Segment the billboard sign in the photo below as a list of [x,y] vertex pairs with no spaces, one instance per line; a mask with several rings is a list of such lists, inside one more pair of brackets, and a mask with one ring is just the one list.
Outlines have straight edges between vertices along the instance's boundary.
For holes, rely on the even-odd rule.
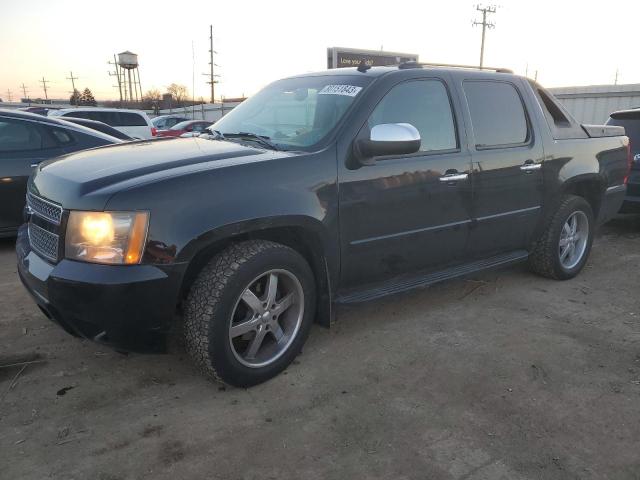
[[379,51],[337,47],[331,47],[327,49],[327,65],[329,69],[336,68],[356,67],[364,60],[365,64],[369,66],[379,66],[396,65],[403,62],[412,61],[418,61],[418,55],[405,53]]

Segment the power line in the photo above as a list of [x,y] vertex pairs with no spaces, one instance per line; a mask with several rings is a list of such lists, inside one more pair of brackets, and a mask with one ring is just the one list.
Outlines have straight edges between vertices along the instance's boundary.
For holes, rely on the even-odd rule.
[[75,85],[75,80],[79,79],[79,77],[74,77],[72,70],[70,73],[70,77],[65,78],[68,80],[71,80],[72,86],[72,90],[70,93],[74,94],[76,90]]
[[482,7],[481,5],[477,5],[476,8],[477,11],[482,12],[482,21],[474,21],[472,26],[482,25],[482,34],[480,56],[480,61],[479,65],[481,70],[483,67],[484,53],[485,39],[486,29],[489,28],[490,29],[495,27],[495,24],[491,22],[487,22],[487,14],[492,14],[496,12],[496,7],[494,6]]
[[45,100],[48,100],[47,87],[47,83],[50,83],[50,81],[45,80],[45,77],[43,76],[42,80],[39,81],[43,86],[45,96]]

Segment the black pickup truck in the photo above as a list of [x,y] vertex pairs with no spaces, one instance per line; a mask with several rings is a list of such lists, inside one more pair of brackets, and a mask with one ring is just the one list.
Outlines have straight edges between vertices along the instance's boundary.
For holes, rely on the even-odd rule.
[[43,312],[69,332],[126,351],[164,351],[171,332],[183,332],[189,355],[208,376],[245,387],[262,382],[282,371],[302,349],[313,321],[329,326],[336,304],[360,302],[490,268],[527,260],[533,272],[559,280],[572,278],[585,266],[597,226],[616,214],[624,198],[630,145],[620,126],[581,126],[539,85],[503,70],[478,70],[409,63],[398,66],[334,70],[275,81],[224,117],[200,137],[135,142],[74,153],[37,167],[28,184],[26,223],[20,230],[17,246],[19,276]]

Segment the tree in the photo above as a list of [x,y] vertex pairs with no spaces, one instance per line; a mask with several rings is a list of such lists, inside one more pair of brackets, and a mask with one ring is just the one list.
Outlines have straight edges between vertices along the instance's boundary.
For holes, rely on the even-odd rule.
[[143,95],[141,100],[143,109],[152,109],[157,110],[159,104],[161,100],[162,96],[161,92],[157,89],[154,88],[149,90]]
[[89,88],[85,88],[81,95],[80,100],[80,105],[87,106],[95,106],[98,104],[97,103],[90,89]]
[[186,86],[174,83],[171,83],[167,88],[167,92],[171,94],[177,105],[179,106],[188,99],[188,90]]
[[81,93],[76,89],[74,89],[74,91],[71,96],[70,99],[70,104],[76,106],[78,106],[80,104],[81,98]]

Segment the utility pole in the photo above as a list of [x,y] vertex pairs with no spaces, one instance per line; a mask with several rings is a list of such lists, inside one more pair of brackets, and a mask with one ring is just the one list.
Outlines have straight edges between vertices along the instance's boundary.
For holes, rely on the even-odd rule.
[[71,94],[75,93],[76,90],[75,85],[75,80],[79,78],[78,77],[74,77],[72,70],[70,73],[70,77],[65,78],[68,80],[71,80],[72,85],[72,89]]
[[618,81],[619,69],[616,69],[615,76],[614,85],[617,85],[618,83]]
[[23,92],[23,94],[25,99],[29,99],[27,92],[27,89],[24,83],[23,82],[21,87]]
[[[122,83],[120,74],[119,67],[117,61],[115,53],[114,56],[114,61],[112,62],[108,62],[109,65],[113,64],[115,68],[115,72],[108,71],[109,76],[116,76],[117,80],[117,86],[119,90],[119,94],[120,102],[122,105],[123,98]],[[125,98],[126,96],[126,91],[125,93]]]
[[47,83],[50,83],[50,81],[45,80],[45,79],[44,75],[41,81],[38,82],[42,83],[44,91],[45,96],[45,100],[48,100],[47,87]]
[[476,5],[476,10],[482,13],[482,21],[474,21],[472,26],[482,25],[482,34],[480,56],[480,61],[479,65],[481,70],[483,68],[484,54],[485,39],[486,29],[488,28],[490,29],[495,27],[495,24],[491,22],[487,22],[487,14],[492,14],[496,12],[496,7],[494,6],[483,7],[480,5]]
[[213,34],[212,25],[210,25],[210,47],[209,51],[210,55],[210,63],[209,61],[210,68],[210,72],[203,74],[209,76],[209,81],[205,82],[211,85],[211,97],[210,101],[212,104],[215,103],[215,84],[219,82],[215,78],[220,76],[214,74],[214,66],[220,66],[214,63],[214,54],[218,54],[213,48]]
[[7,91],[8,101],[11,102],[12,100],[12,93],[10,89],[7,89]]

